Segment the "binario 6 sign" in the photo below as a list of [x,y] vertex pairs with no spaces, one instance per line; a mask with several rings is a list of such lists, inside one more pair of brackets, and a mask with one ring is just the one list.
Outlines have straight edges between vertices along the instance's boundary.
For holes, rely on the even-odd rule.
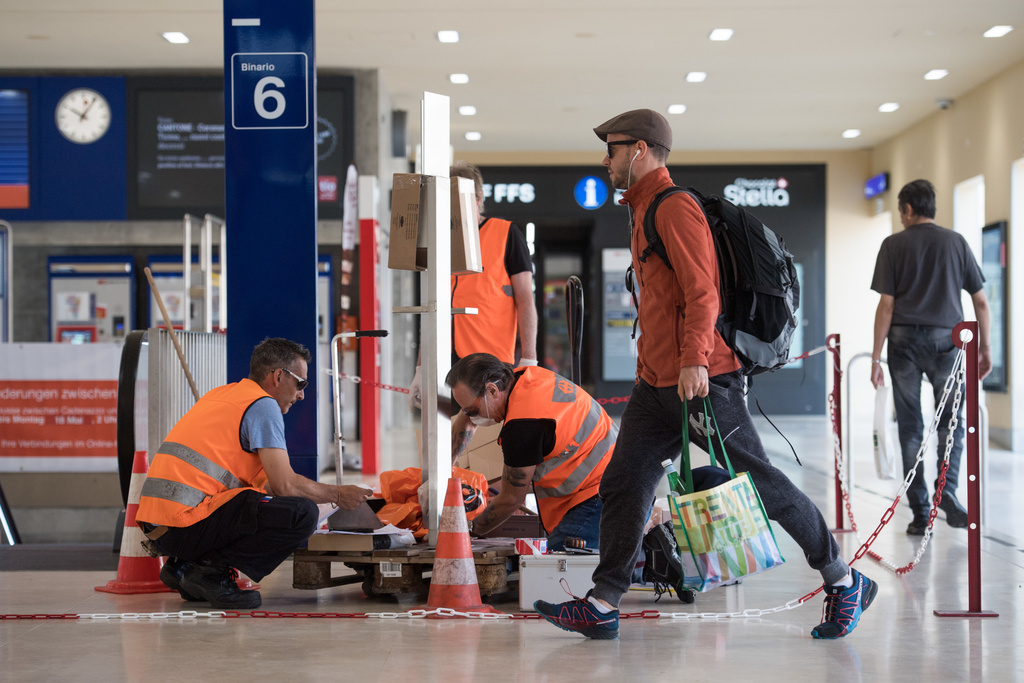
[[307,65],[308,55],[300,52],[283,52],[279,53],[234,53],[231,58],[231,117],[232,127],[239,130],[250,129],[301,129],[309,126]]

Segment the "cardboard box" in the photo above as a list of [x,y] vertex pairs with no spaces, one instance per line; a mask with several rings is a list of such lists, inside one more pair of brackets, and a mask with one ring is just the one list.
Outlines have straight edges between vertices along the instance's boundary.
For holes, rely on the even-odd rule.
[[395,173],[393,177],[392,208],[391,213],[388,268],[395,269],[421,271],[427,269],[427,251],[424,231],[421,227],[421,219],[433,194],[431,185],[437,180],[432,176],[413,174]]
[[475,184],[471,179],[460,177],[451,177],[451,270],[453,275],[460,275],[472,273],[480,273],[483,269],[479,238],[479,220]]
[[[393,184],[388,267],[392,269],[422,271],[427,269],[427,249],[424,219],[435,211],[437,176],[396,173],[393,177]],[[455,275],[483,272],[479,240],[479,225],[474,182],[464,178],[452,178],[451,183],[451,272]]]
[[552,603],[559,603],[570,599],[561,584],[563,577],[574,595],[582,596],[594,586],[592,574],[598,563],[599,556],[595,554],[578,554],[554,553],[543,555],[520,555],[519,573],[520,610],[533,611],[534,601],[543,600]]
[[413,540],[411,532],[404,534],[357,534],[333,533],[326,531],[317,531],[309,537],[307,544],[308,550],[337,551],[370,551],[404,547],[411,545]]

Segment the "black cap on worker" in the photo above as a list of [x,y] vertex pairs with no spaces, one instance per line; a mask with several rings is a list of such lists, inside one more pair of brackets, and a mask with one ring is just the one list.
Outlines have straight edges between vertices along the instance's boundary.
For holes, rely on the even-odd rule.
[[595,134],[605,143],[609,134],[622,134],[646,141],[651,144],[656,144],[670,151],[672,143],[672,130],[667,120],[658,112],[648,109],[639,109],[623,113],[607,121],[594,129]]

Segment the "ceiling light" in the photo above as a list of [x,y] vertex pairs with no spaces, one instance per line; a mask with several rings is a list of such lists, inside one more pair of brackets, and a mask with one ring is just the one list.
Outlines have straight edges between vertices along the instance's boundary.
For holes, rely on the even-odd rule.
[[850,139],[859,137],[861,134],[861,130],[857,129],[848,129],[842,132],[842,138]]
[[442,43],[458,43],[460,39],[459,33],[454,30],[442,30],[437,32],[437,39]]
[[480,132],[471,131],[465,133],[465,139],[469,141],[477,141],[481,140],[482,136]]
[[944,69],[933,69],[924,75],[925,80],[940,80],[948,75],[948,71]]
[[717,28],[712,31],[709,36],[709,39],[713,41],[726,41],[730,40],[733,34],[733,30],[726,28]]
[[889,102],[888,103],[884,103],[878,107],[878,111],[884,113],[889,113],[897,111],[900,107],[899,103]]
[[471,116],[476,115],[477,111],[475,106],[469,105],[463,105],[458,108],[459,114],[465,116]]
[[707,76],[706,72],[689,72],[686,77],[686,82],[697,83],[705,81]]
[[991,28],[982,34],[987,38],[998,38],[1004,36],[1013,30],[1013,26],[999,25],[991,27]]
[[164,39],[173,44],[184,44],[190,42],[188,36],[181,32],[166,32],[161,35]]
[[686,110],[686,104],[674,104],[669,106],[667,110],[669,114],[683,114]]
[[468,74],[460,73],[453,73],[455,74],[450,74],[449,79],[451,83],[456,84],[468,84],[469,80]]

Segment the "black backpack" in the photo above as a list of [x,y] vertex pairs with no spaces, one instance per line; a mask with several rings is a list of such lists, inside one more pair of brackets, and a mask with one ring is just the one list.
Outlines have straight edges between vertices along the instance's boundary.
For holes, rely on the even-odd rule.
[[648,246],[638,259],[644,263],[653,251],[672,269],[665,247],[656,229],[655,216],[657,208],[666,197],[679,192],[686,192],[696,199],[708,221],[714,241],[719,273],[720,313],[715,326],[740,360],[744,375],[755,375],[782,367],[788,360],[792,337],[797,325],[795,313],[799,305],[799,286],[792,254],[788,252],[782,239],[755,217],[736,205],[716,195],[706,197],[694,189],[674,186],[659,193],[646,211],[643,227]]

